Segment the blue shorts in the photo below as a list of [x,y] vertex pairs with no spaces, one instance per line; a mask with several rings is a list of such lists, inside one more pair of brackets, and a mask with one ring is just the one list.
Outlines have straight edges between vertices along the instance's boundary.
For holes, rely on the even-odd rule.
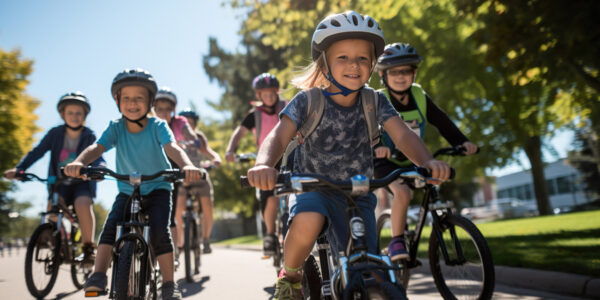
[[[348,223],[346,215],[348,206],[345,199],[340,193],[307,192],[299,195],[291,195],[289,198],[289,207],[290,211],[289,224],[293,221],[294,216],[303,212],[316,212],[326,217],[326,222],[324,230],[326,230],[330,244],[336,248],[332,249],[333,253],[338,253],[346,249],[349,234],[348,229]],[[377,249],[377,242],[376,223],[374,211],[377,203],[376,198],[372,192],[361,197],[356,201],[364,221],[368,248],[368,252],[372,253],[376,253]]]
[[73,205],[76,198],[83,196],[89,197],[93,199],[93,194],[90,189],[90,186],[88,182],[78,182],[80,183],[75,183],[71,185],[60,185],[58,192],[61,198],[63,198],[67,206]]

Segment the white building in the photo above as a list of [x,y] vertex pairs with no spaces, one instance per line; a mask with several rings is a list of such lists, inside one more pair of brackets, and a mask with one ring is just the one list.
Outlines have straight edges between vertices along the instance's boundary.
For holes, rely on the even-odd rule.
[[[584,192],[579,173],[576,169],[569,165],[565,164],[564,159],[546,165],[544,171],[548,192],[550,199],[551,209],[569,207],[591,201]],[[497,198],[506,198],[511,197],[523,200],[535,200],[532,175],[530,170],[527,170],[499,177],[496,178],[497,188]]]

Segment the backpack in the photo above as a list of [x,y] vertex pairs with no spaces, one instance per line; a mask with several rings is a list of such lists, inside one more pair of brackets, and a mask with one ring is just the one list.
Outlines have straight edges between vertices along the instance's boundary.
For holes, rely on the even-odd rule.
[[[315,87],[306,91],[307,99],[307,114],[306,119],[302,126],[298,130],[297,136],[289,143],[284,153],[282,161],[282,171],[287,163],[289,154],[307,138],[311,135],[318,126],[322,118],[326,100],[320,88]],[[379,141],[381,135],[377,121],[377,111],[379,97],[378,92],[373,89],[365,86],[361,91],[363,111],[367,125],[371,146],[376,145]]]
[[[262,115],[261,111],[258,107],[254,109],[255,129],[255,136],[257,145],[260,140],[260,136],[262,123]],[[276,109],[276,114],[278,114],[282,111],[286,104],[286,102],[284,101],[279,100]]]

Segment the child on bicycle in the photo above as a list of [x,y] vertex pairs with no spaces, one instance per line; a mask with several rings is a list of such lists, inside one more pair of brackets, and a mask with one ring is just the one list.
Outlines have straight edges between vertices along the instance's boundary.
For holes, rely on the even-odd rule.
[[[294,84],[306,90],[299,92],[283,111],[273,133],[268,136],[259,152],[255,167],[247,171],[250,184],[264,190],[274,189],[278,171],[273,167],[282,155],[288,144],[307,119],[307,89],[319,88],[326,101],[320,124],[303,142],[296,150],[293,171],[323,174],[334,179],[347,179],[356,174],[362,174],[370,178],[373,172],[371,145],[361,101],[365,86],[375,65],[376,57],[382,53],[385,44],[384,35],[377,22],[372,18],[353,11],[331,15],[319,23],[313,35],[311,49],[313,62],[302,76],[295,79]],[[289,197],[290,225],[284,245],[284,267],[277,282],[274,299],[301,299],[301,267],[325,225],[336,244],[335,253],[344,249],[348,234],[345,219],[346,202],[341,194],[311,192]],[[386,129],[399,149],[418,165],[431,169],[433,177],[446,181],[450,172],[447,163],[434,160],[419,138],[408,129],[383,94],[378,93],[377,106],[366,108],[375,109],[378,123]],[[375,215],[376,198],[370,193],[357,202],[364,218],[369,253],[376,253]]]
[[[384,92],[407,126],[418,136],[423,140],[428,124],[435,126],[444,138],[453,146],[461,145],[466,149],[465,154],[470,155],[477,151],[477,146],[469,141],[465,136],[448,117],[415,82],[418,64],[423,60],[414,47],[407,43],[395,43],[386,46],[383,54],[378,58],[376,69],[385,87]],[[392,260],[407,259],[409,256],[404,237],[407,211],[410,202],[411,192],[410,187],[399,180],[388,185],[393,194],[393,200],[391,206],[391,219],[392,239],[388,247],[388,254]],[[375,148],[374,177],[381,178],[386,176],[395,169],[408,167],[413,164],[395,147],[388,134],[384,130],[381,144]]]
[[[58,178],[64,177],[61,173],[60,168],[71,162],[88,146],[96,141],[95,133],[83,124],[91,109],[88,99],[83,93],[78,91],[68,93],[60,97],[56,108],[65,123],[49,130],[37,146],[30,151],[18,164],[15,168],[5,171],[4,176],[10,179],[14,179],[18,172],[23,172],[39,159],[44,156],[47,151],[51,151],[48,172],[48,177],[54,176]],[[94,249],[95,219],[92,208],[93,199],[96,195],[96,182],[83,182],[71,180],[62,183],[58,192],[62,201],[66,206],[73,205],[81,228],[82,248],[83,256],[76,258],[92,265],[94,261]],[[96,166],[105,163],[101,155],[91,164]],[[48,199],[48,211],[52,206],[52,199]]]
[[[206,155],[216,164],[220,164],[220,158],[217,153],[208,147],[206,139],[201,140],[194,130],[190,125],[185,117],[175,115],[175,110],[177,103],[177,95],[167,87],[163,87],[158,90],[155,98],[154,107],[154,111],[158,117],[166,121],[172,131],[179,146],[186,150],[186,154],[188,154],[199,151]],[[183,247],[183,230],[182,226],[181,215],[185,207],[186,193],[187,188],[179,184],[175,184],[172,199],[173,204],[172,207],[170,226],[175,245],[180,249]],[[208,176],[206,181],[202,181],[194,184],[194,190],[202,201],[211,204],[211,191],[212,185]],[[209,235],[207,235],[203,243],[205,253],[210,252],[210,246],[208,241]],[[204,218],[204,220],[209,220],[212,227],[212,207],[209,207],[211,214],[211,218]],[[199,162],[191,161],[198,167],[200,167]]]
[[[200,116],[194,111],[188,108],[179,113],[179,116],[184,117],[187,121],[191,128],[195,129],[196,136],[198,137],[199,143],[185,146],[184,150],[194,165],[200,167],[205,157],[210,158],[212,166],[220,166],[221,160],[219,154],[212,149],[208,143],[206,135],[196,127]],[[191,187],[192,191],[196,193],[201,202],[202,208],[202,225],[203,253],[207,254],[212,252],[210,245],[210,236],[213,224],[213,202],[214,200],[212,183],[207,173],[206,180],[201,181]],[[183,232],[181,229],[182,219],[182,215],[185,208],[185,193],[178,197],[178,203],[176,206],[176,217],[179,236],[178,241],[180,249],[183,244]]]
[[[106,151],[114,147],[116,148],[116,171],[121,174],[135,172],[142,174],[151,174],[171,168],[167,156],[176,162],[185,173],[186,184],[200,179],[200,170],[191,163],[182,149],[178,147],[171,131],[166,122],[157,118],[147,116],[151,109],[157,89],[154,79],[150,73],[141,69],[126,69],[114,78],[111,88],[111,93],[123,118],[111,121],[96,144],[89,146],[71,163],[65,167],[65,174],[69,176],[85,178],[79,174],[81,168],[86,166]],[[158,261],[163,282],[162,287],[162,299],[181,299],[181,294],[174,282],[173,249],[169,228],[171,183],[158,179],[141,185],[141,193],[148,201],[149,206],[146,211],[149,215],[151,244]],[[113,246],[116,234],[116,225],[123,217],[126,203],[134,188],[125,182],[118,181],[119,192],[108,216],[101,235],[93,273],[88,279],[85,285],[85,291],[105,291],[107,283],[106,272],[110,264]]]
[[[278,80],[274,75],[267,73],[262,73],[254,78],[252,84],[257,100],[261,103],[248,113],[242,122],[234,131],[230,139],[226,152],[226,160],[230,162],[235,162],[235,151],[241,138],[250,130],[254,133],[257,146],[259,150],[268,134],[272,131],[279,119],[278,115],[286,104],[285,101],[281,100],[278,93],[280,85]],[[273,190],[262,190],[257,192],[262,215],[265,225],[266,234],[263,239],[263,252],[265,256],[271,256],[275,254],[277,239],[274,233],[275,229],[275,223],[279,206],[279,202],[278,197],[274,197]],[[276,168],[279,169],[280,163],[279,161]]]

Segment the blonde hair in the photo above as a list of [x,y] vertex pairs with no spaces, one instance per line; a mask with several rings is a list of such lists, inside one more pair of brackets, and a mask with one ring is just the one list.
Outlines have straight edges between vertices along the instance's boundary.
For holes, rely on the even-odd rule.
[[[326,59],[324,58],[326,51],[322,51],[317,59],[307,66],[300,71],[298,76],[297,76],[291,80],[291,84],[301,89],[305,90],[310,89],[314,87],[324,89],[328,88],[332,83],[323,75],[323,71],[326,67],[325,62]],[[370,44],[372,49],[373,49],[371,57],[371,73],[372,73],[376,64],[377,58],[375,54],[375,45],[371,42]]]
[[324,89],[330,86],[330,83],[324,75],[322,70],[325,68],[324,52],[321,52],[318,58],[306,67],[302,69],[296,77],[291,80],[292,85],[296,86],[298,88],[305,90],[315,87],[320,87],[318,88]]

